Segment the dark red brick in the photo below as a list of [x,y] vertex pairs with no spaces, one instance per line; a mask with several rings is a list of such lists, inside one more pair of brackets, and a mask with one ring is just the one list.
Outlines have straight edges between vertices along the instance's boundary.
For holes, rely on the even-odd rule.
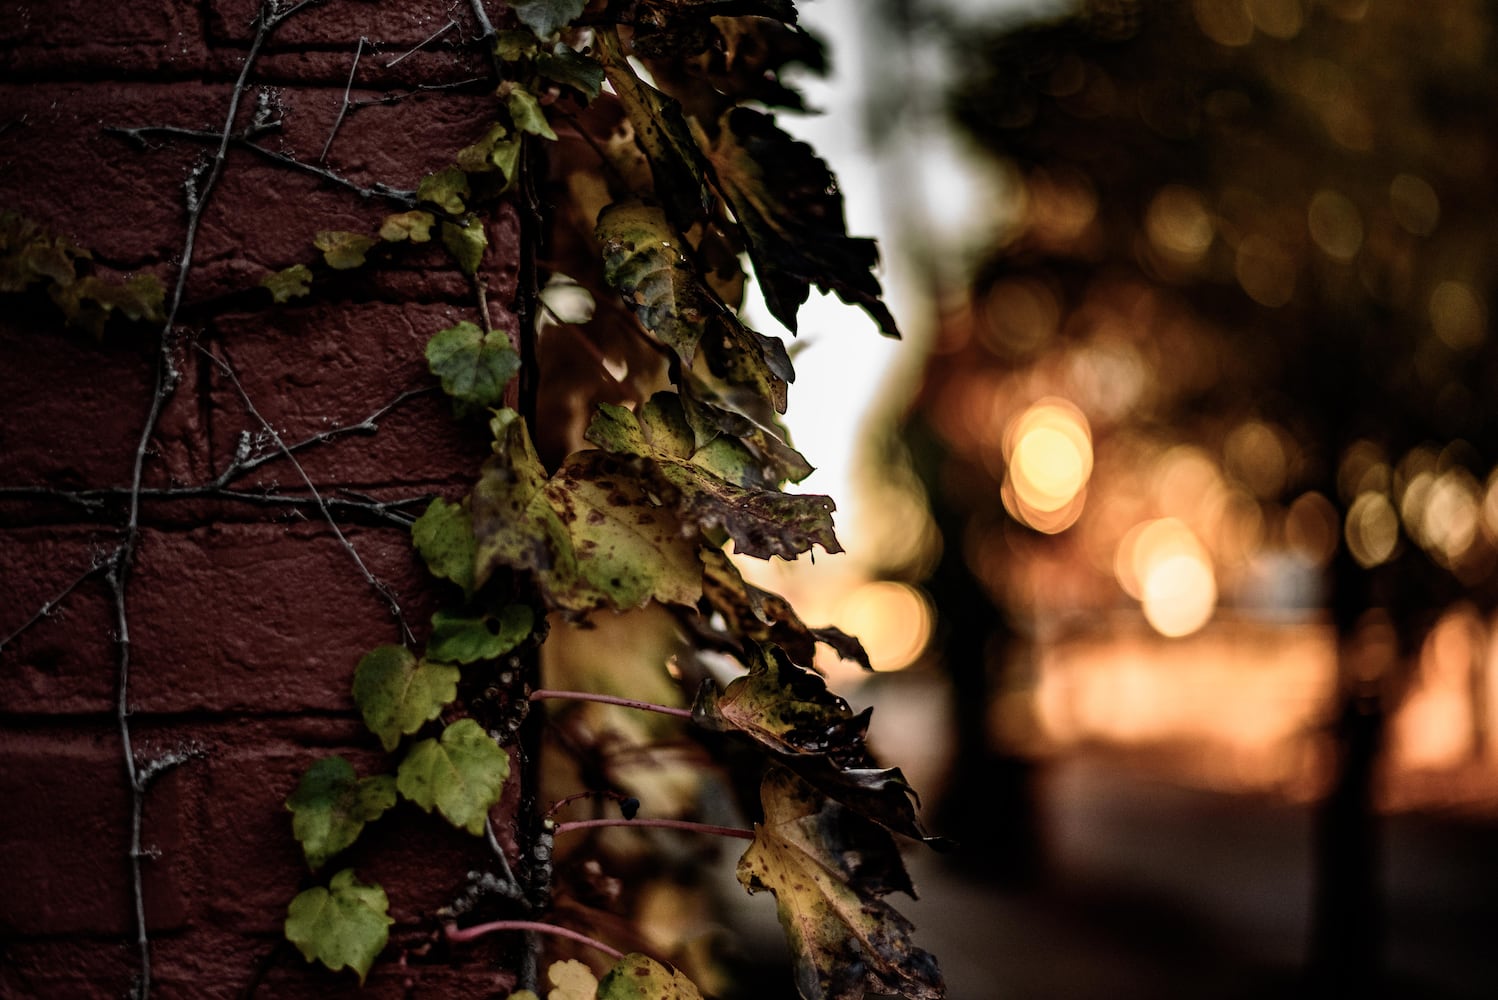
[[[138,711],[154,713],[333,710],[352,711],[350,688],[354,666],[365,651],[400,638],[386,605],[327,526],[315,521],[292,524],[222,524],[181,532],[146,531],[127,598],[133,644],[132,705]],[[369,570],[409,606],[410,625],[424,633],[428,586],[404,529],[349,529],[345,535]]]
[[[0,926],[7,935],[120,934],[133,931],[133,905],[127,860],[130,841],[130,801],[118,731],[107,724],[63,731],[0,731],[0,801],[5,802],[6,822],[0,828],[0,850],[7,862],[0,866]],[[164,930],[181,925],[186,907],[175,866],[183,842],[181,769],[162,775],[149,789],[142,830],[143,849],[160,855],[145,862],[144,879],[148,926]],[[147,760],[153,753],[145,743],[137,748],[138,759]]]
[[21,0],[6,5],[0,20],[0,75],[11,78],[33,75],[76,75],[91,78],[131,74],[174,75],[199,71],[208,60],[198,5],[186,3],[101,5],[93,0]]
[[[450,305],[318,303],[309,307],[283,309],[271,323],[263,314],[230,315],[214,323],[215,347],[234,365],[240,385],[261,417],[290,445],[337,427],[356,425],[404,392],[435,386],[423,355],[427,341],[440,330],[472,316],[471,312]],[[460,425],[440,391],[409,398],[379,421],[376,434],[349,434],[298,452],[298,462],[315,483],[357,487],[407,484],[419,493],[437,483],[469,488],[486,451],[486,432],[482,420]],[[238,389],[220,372],[215,370],[212,385],[214,446],[220,467],[231,458],[241,431],[262,432],[263,427],[248,411]],[[244,480],[247,484],[275,482],[287,490],[303,488],[299,476],[288,460],[276,460],[251,472]]]

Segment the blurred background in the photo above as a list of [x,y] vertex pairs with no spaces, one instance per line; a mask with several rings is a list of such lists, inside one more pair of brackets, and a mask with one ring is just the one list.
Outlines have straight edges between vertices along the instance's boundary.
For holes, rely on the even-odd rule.
[[819,117],[780,116],[827,158],[844,187],[851,233],[880,237],[886,287],[907,339],[885,342],[857,311],[828,300],[804,310],[789,416],[795,442],[820,471],[802,487],[836,496],[846,555],[809,564],[742,565],[747,577],[789,597],[810,624],[834,623],[864,638],[878,671],[872,677],[833,659],[820,665],[855,706],[874,704],[873,741],[922,790],[928,825],[961,843],[951,855],[910,854],[922,901],[901,905],[945,968],[952,998],[1317,996],[1486,997],[1498,995],[1498,769],[1494,612],[1498,588],[1498,355],[1487,302],[1498,293],[1498,6],[1473,0],[1105,0],[817,0],[802,5],[803,24],[829,43],[833,73],[802,82]]

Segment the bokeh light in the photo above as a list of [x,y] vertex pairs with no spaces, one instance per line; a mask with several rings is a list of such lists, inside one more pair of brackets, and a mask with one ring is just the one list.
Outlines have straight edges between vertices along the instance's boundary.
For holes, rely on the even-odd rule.
[[1091,432],[1087,419],[1077,407],[1064,400],[1052,397],[1036,402],[1011,422],[1004,435],[1004,448],[1007,471],[1005,486],[1006,503],[1012,497],[1014,514],[1019,520],[1042,531],[1053,533],[1071,525],[1076,519],[1074,511],[1091,475],[1093,464]]

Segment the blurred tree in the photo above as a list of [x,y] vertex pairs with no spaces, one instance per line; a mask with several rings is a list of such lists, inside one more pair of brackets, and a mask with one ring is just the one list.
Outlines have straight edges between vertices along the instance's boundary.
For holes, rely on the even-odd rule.
[[[1009,169],[1024,207],[945,322],[911,421],[949,553],[933,585],[949,623],[947,655],[972,726],[981,726],[990,685],[981,638],[996,609],[1033,599],[1001,567],[1020,555],[1081,563],[1087,535],[1107,538],[1094,497],[1132,475],[1148,446],[1192,442],[1227,486],[1205,546],[1220,568],[1247,547],[1245,524],[1318,569],[1317,596],[1339,636],[1339,703],[1332,726],[1338,761],[1319,816],[1311,975],[1352,989],[1377,979],[1379,923],[1373,806],[1375,766],[1423,636],[1440,612],[1460,599],[1492,612],[1498,547],[1498,502],[1490,474],[1498,454],[1498,349],[1487,320],[1498,285],[1498,234],[1490,223],[1497,194],[1495,8],[1484,3],[1402,0],[1089,0],[1059,19],[1015,28],[955,31],[954,115],[972,139]],[[1019,480],[1015,416],[1055,395],[1073,403],[1086,443],[1077,445],[1077,487],[1069,495]]]

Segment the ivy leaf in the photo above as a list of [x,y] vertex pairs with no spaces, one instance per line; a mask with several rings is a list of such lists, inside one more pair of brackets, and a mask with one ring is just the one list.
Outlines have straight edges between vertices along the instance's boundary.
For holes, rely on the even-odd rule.
[[757,479],[763,486],[776,487],[785,482],[799,482],[815,471],[806,458],[786,441],[785,431],[774,418],[773,410],[767,413],[767,422],[763,422],[743,411],[755,408],[751,406],[737,406],[722,397],[702,380],[689,373],[684,373],[679,386],[685,415],[699,441],[708,441],[719,435],[726,435],[738,441],[753,454],[758,463]]
[[440,610],[432,616],[432,631],[426,651],[427,659],[464,664],[496,659],[515,648],[530,635],[534,626],[534,614],[531,608],[522,604],[505,606],[498,615],[481,614],[469,616]]
[[695,985],[683,974],[639,953],[629,953],[616,962],[597,984],[596,1000],[702,1000],[702,995]]
[[471,518],[466,507],[462,503],[454,504],[439,497],[434,499],[425,512],[412,525],[413,544],[433,574],[456,583],[469,595],[474,589],[473,573],[475,546]]
[[282,305],[293,299],[307,296],[310,292],[310,285],[313,275],[309,268],[301,264],[296,264],[279,271],[274,272],[264,277],[260,282],[261,286],[270,291],[274,302]]
[[943,838],[929,837],[922,829],[916,815],[916,794],[898,768],[880,768],[865,744],[870,710],[854,714],[845,700],[829,691],[820,675],[795,665],[778,646],[766,645],[751,652],[749,671],[718,693],[710,681],[704,684],[693,707],[693,720],[706,728],[740,733],[768,751],[776,760],[825,794],[863,817],[892,832],[921,841],[940,851],[948,845]]
[[293,813],[293,834],[302,846],[309,867],[315,871],[329,859],[354,843],[366,823],[374,821],[396,803],[395,777],[382,774],[359,780],[352,765],[338,755],[317,760],[306,772],[284,806]]
[[395,922],[388,914],[388,897],[379,886],[358,883],[352,869],[344,869],[333,876],[328,888],[317,887],[300,892],[289,904],[285,928],[286,939],[295,944],[309,962],[315,959],[334,971],[347,966],[358,974],[361,985],[375,959],[388,942],[388,927]]
[[547,1000],[595,1000],[599,982],[587,965],[574,959],[556,962],[548,967],[547,976],[552,988]]
[[537,68],[541,75],[548,79],[578,91],[589,101],[597,99],[605,77],[604,69],[597,63],[559,40],[549,53],[541,53],[537,60]]
[[689,370],[700,348],[706,352],[709,366],[716,375],[766,401],[775,411],[785,412],[787,385],[795,376],[782,343],[747,329],[727,307],[700,282],[683,240],[660,207],[640,201],[627,201],[610,205],[600,214],[595,234],[603,250],[606,280],[631,302],[642,325],[675,351]]
[[520,357],[503,331],[485,332],[473,323],[465,320],[434,335],[426,346],[425,353],[430,371],[440,379],[444,392],[464,407],[488,409],[502,405],[505,388],[520,368]]
[[504,125],[495,123],[479,141],[460,150],[455,158],[457,164],[466,173],[481,173],[497,171],[504,177],[504,188],[517,176],[521,147],[521,136],[510,132]]
[[456,686],[460,673],[457,667],[418,659],[405,647],[385,644],[362,656],[356,669],[353,685],[353,696],[370,731],[378,736],[387,751],[394,750],[403,735],[411,734],[439,715],[443,707],[456,698]]
[[745,484],[745,474],[741,464],[723,461],[722,449],[694,449],[692,434],[675,393],[663,392],[652,398],[637,415],[624,408],[605,403],[599,409],[584,437],[607,451],[646,459],[645,472],[664,490],[669,490],[682,519],[707,533],[721,528],[733,539],[737,551],[762,559],[777,555],[789,560],[819,544],[830,554],[843,551],[835,536],[831,515],[836,505],[826,496],[786,494]]
[[397,784],[401,794],[429,813],[435,807],[450,823],[475,835],[483,833],[488,810],[498,801],[509,774],[509,755],[470,717],[448,725],[439,739],[428,738],[412,746],[398,769]]
[[455,167],[450,167],[443,170],[423,177],[417,187],[417,197],[421,200],[435,205],[447,214],[454,216],[462,215],[466,209],[465,200],[472,195],[467,176],[464,171]]
[[878,250],[874,240],[847,236],[842,197],[832,173],[811,148],[776,127],[773,116],[743,106],[729,110],[719,121],[716,138],[709,143],[700,133],[718,186],[744,232],[750,256],[771,313],[789,329],[795,332],[797,310],[808,298],[810,285],[836,293],[843,301],[861,306],[878,324],[884,335],[899,338],[896,322],[881,299],[882,290],[872,271],[878,264]]
[[361,234],[344,231],[320,231],[315,234],[313,242],[315,247],[323,252],[324,261],[334,270],[346,270],[358,268],[366,263],[366,254],[377,242],[374,238]]
[[487,245],[487,236],[481,219],[472,212],[455,221],[444,221],[441,226],[442,242],[464,273],[471,275],[477,271]]
[[510,6],[521,22],[531,29],[538,38],[545,39],[555,34],[578,17],[586,6],[588,0],[513,0]]
[[553,140],[558,138],[551,127],[539,102],[535,96],[523,87],[512,85],[510,90],[506,93],[504,99],[512,121],[520,131]]
[[431,240],[431,229],[436,220],[431,213],[419,209],[385,216],[379,231],[380,238],[387,242],[398,242],[425,243]]
[[750,894],[767,889],[775,895],[778,914],[792,951],[796,985],[804,1000],[862,1000],[866,992],[904,997],[910,1000],[940,1000],[945,990],[935,958],[912,943],[913,925],[880,898],[897,888],[908,891],[909,882],[893,840],[885,831],[867,822],[781,768],[771,768],[761,786],[764,821],[755,825],[755,838],[736,868],[739,881]]
[[635,134],[635,140],[650,161],[656,195],[663,200],[672,223],[686,231],[714,206],[715,199],[707,182],[703,157],[678,103],[638,77],[626,58],[616,32],[598,29],[595,39],[595,52],[616,95],[625,108]]
[[50,296],[59,307],[70,324],[88,331],[97,339],[101,338],[109,317],[117,314],[131,321],[165,319],[162,310],[164,290],[154,275],[136,275],[124,283],[111,282],[94,275],[86,275],[69,284],[54,284],[49,290]]
[[[720,549],[706,549],[701,553],[704,565],[703,593],[706,604],[724,620],[724,632],[735,645],[748,641],[762,643],[773,643],[785,650],[792,662],[813,663],[816,643],[828,645],[844,659],[858,663],[866,670],[873,670],[867,654],[859,640],[834,627],[814,628],[806,625],[785,598],[747,583],[733,562]],[[700,619],[690,624],[700,629],[707,626]]]
[[575,452],[549,479],[536,454],[522,417],[505,410],[495,417],[496,453],[485,465],[472,497],[473,526],[477,541],[476,580],[480,585],[501,565],[533,573],[549,606],[574,613],[606,607],[622,610],[643,606],[649,600],[692,606],[701,595],[701,569],[694,540],[683,536],[675,509],[659,504],[628,461],[601,451]]

